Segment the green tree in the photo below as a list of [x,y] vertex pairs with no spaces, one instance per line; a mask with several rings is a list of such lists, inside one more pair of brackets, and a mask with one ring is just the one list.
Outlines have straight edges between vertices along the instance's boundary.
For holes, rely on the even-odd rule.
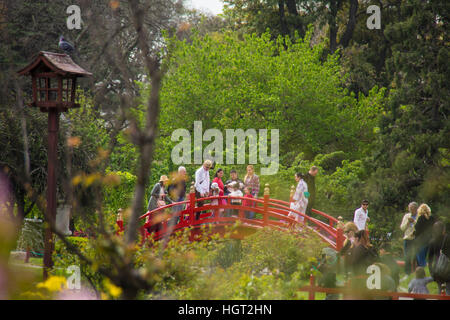
[[194,121],[202,120],[203,130],[210,128],[241,128],[245,130],[249,128],[280,128],[280,153],[285,156],[281,163],[290,164],[295,156],[302,150],[311,160],[318,153],[326,153],[339,150],[350,152],[357,150],[358,140],[364,136],[366,141],[370,136],[384,96],[384,90],[373,89],[368,96],[361,95],[358,100],[352,95],[348,95],[342,84],[343,77],[335,55],[331,56],[324,62],[321,61],[323,46],[310,47],[310,34],[303,40],[299,40],[294,43],[287,38],[273,42],[268,32],[261,36],[245,35],[242,41],[233,33],[228,34],[199,37],[194,38],[192,44],[176,41],[172,44],[172,55],[173,63],[163,84],[161,99],[162,109],[160,124],[160,136],[171,146],[169,138],[176,128],[187,128],[192,134]]
[[[431,1],[426,3],[419,1],[408,1],[399,8],[397,18],[387,25],[384,32],[392,53],[386,60],[386,69],[392,79],[387,111],[382,117],[380,123],[380,133],[372,155],[366,160],[372,174],[366,189],[367,194],[372,194],[375,201],[375,209],[390,215],[404,209],[409,202],[413,200],[429,203],[435,215],[448,216],[450,190],[448,186],[449,176],[449,111],[448,62],[449,50],[446,44],[448,37],[446,27],[448,20],[448,7],[444,1]],[[379,221],[390,224],[389,218]]]
[[349,44],[356,26],[358,11],[359,8],[357,0],[321,0],[317,1],[303,0],[230,0],[225,2],[224,15],[232,29],[241,31],[248,34],[254,33],[262,34],[269,28],[275,40],[279,35],[295,37],[296,32],[301,38],[306,35],[308,25],[313,23],[319,33],[325,32],[324,26],[328,26],[329,52],[334,53],[339,46],[346,48]]

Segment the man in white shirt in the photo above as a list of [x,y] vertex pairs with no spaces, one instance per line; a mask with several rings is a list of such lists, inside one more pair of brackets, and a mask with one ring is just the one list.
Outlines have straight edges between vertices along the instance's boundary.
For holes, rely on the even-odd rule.
[[415,202],[411,202],[408,206],[409,212],[404,215],[401,223],[400,228],[404,233],[404,238],[403,236],[404,244],[404,253],[405,269],[405,273],[408,275],[415,271],[416,262],[414,256],[415,249],[414,248],[414,240],[415,238],[414,233],[415,229],[415,225],[417,221],[417,214],[418,204]]
[[354,222],[358,228],[358,232],[360,230],[365,230],[366,228],[366,222],[369,222],[370,220],[368,216],[368,208],[369,202],[368,200],[364,200],[363,199],[361,208],[355,210],[354,217]]
[[[211,160],[205,160],[202,166],[196,171],[195,176],[195,184],[194,184],[196,196],[197,199],[206,197],[209,195],[210,187],[210,179],[209,170],[212,166]],[[197,201],[197,207],[202,207],[204,203],[203,201]],[[200,217],[200,212],[196,212],[196,218],[198,221],[199,215]]]

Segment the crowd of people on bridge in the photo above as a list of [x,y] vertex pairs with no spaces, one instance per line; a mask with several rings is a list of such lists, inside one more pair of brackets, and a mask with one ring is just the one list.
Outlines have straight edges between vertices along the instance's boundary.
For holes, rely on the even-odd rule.
[[[427,284],[433,281],[437,282],[440,289],[450,293],[450,274],[447,278],[435,273],[437,264],[442,262],[442,254],[450,258],[450,237],[446,231],[444,223],[435,218],[427,204],[418,205],[415,201],[408,204],[408,212],[404,214],[403,218],[399,227],[403,234],[404,268],[405,276],[415,273],[415,277],[409,284],[409,291],[417,293],[428,293]],[[356,287],[366,287],[367,268],[372,265],[377,265],[382,273],[382,289],[389,291],[396,291],[400,281],[400,267],[397,259],[393,257],[389,245],[385,244],[377,251],[370,242],[368,230],[369,214],[369,200],[362,200],[361,207],[355,210],[353,220],[343,225],[343,230],[345,238],[342,248],[337,254],[338,265],[337,269],[330,268],[327,263],[323,263],[319,266],[325,272],[326,286],[331,287],[335,286],[336,273],[342,272],[347,278],[350,274],[353,280],[352,285]],[[214,196],[231,196],[231,198],[216,198],[211,201],[211,205],[243,205],[246,209],[257,206],[253,199],[258,198],[260,187],[260,181],[252,165],[248,165],[243,180],[239,179],[237,171],[231,169],[229,179],[224,182],[224,172],[222,168],[216,169],[212,181],[210,177],[210,171],[213,166],[212,161],[207,160],[196,170],[194,185],[198,208],[205,205],[203,198]],[[173,212],[177,212],[185,209],[186,192],[188,176],[184,167],[180,166],[176,175],[170,179],[165,175],[161,176],[159,180],[152,189],[147,209],[150,211],[170,203],[174,203]],[[298,172],[294,177],[297,184],[291,200],[289,216],[301,224],[305,221],[302,214],[310,216],[315,200],[315,178],[319,169],[313,165],[306,174]],[[238,215],[238,209],[221,209],[212,210],[211,215],[219,217]],[[255,212],[245,209],[245,218],[250,219],[255,219]],[[424,271],[427,264],[431,277],[426,277]],[[156,231],[160,228],[155,224],[150,231]],[[197,211],[195,218],[199,219],[201,211]],[[179,217],[172,222],[176,224]],[[246,199],[239,199],[234,197],[241,197]]]
[[[260,181],[259,177],[255,172],[253,165],[246,166],[246,174],[242,181],[238,176],[238,172],[234,169],[231,170],[229,179],[224,182],[224,172],[222,168],[217,169],[212,180],[210,174],[213,164],[211,160],[205,160],[201,167],[196,170],[195,175],[194,186],[196,201],[196,205],[199,209],[205,205],[204,198],[213,196],[230,197],[210,200],[210,204],[215,205],[227,205],[242,206],[247,209],[244,212],[244,217],[248,219],[255,219],[257,213],[247,208],[256,207],[256,203],[253,199],[257,199],[260,191]],[[187,190],[187,182],[189,178],[185,167],[180,166],[176,174],[170,177],[162,175],[157,183],[153,186],[148,203],[147,210],[151,211],[169,204],[174,204],[171,210],[173,213],[178,212],[188,207],[190,203],[185,203]],[[315,177],[318,172],[318,168],[313,165],[306,174],[300,173],[296,173],[294,177],[297,184],[290,207],[292,210],[288,215],[299,223],[304,221],[302,214],[311,215],[311,210],[315,201]],[[238,216],[240,210],[235,208],[220,209],[211,210],[211,217],[223,217]],[[160,230],[162,226],[161,223],[153,223],[148,231],[152,232]],[[177,224],[180,218],[177,216],[170,220],[171,224]],[[203,211],[198,211],[194,214],[197,221]],[[156,213],[152,217],[148,216],[146,221],[156,219]],[[246,199],[239,199],[241,197]]]
[[[255,174],[253,165],[247,165],[247,172],[243,181],[239,179],[237,171],[233,168],[230,172],[230,178],[225,183],[223,180],[224,172],[222,168],[217,169],[212,181],[210,177],[210,171],[212,167],[212,161],[207,159],[195,173],[195,181],[194,185],[197,202],[196,203],[197,207],[204,207],[205,201],[201,199],[211,196],[221,196],[242,197],[250,199],[257,198],[260,188],[259,176]],[[161,176],[159,182],[155,184],[151,192],[147,210],[151,211],[159,207],[172,203],[182,203],[186,197],[186,187],[188,178],[185,167],[180,166],[177,173],[171,181],[166,175]],[[232,199],[221,198],[212,200],[211,204],[216,205],[224,205],[228,203],[232,205],[243,205],[247,207],[255,206],[255,202],[250,200]],[[235,214],[237,209],[222,210],[213,210],[213,215],[224,216]],[[250,211],[245,211],[246,218],[252,219],[256,215]],[[174,211],[179,211],[184,209],[184,204],[174,206]],[[200,211],[196,213],[196,219],[199,219]]]
[[[221,167],[217,169],[211,181],[210,172],[213,164],[211,160],[205,160],[201,167],[196,170],[194,184],[197,207],[203,207],[205,202],[201,199],[211,196],[229,196],[233,198],[229,199],[224,198],[212,200],[212,205],[223,205],[227,204],[236,205],[242,205],[245,207],[252,207],[256,206],[256,202],[249,199],[257,198],[260,191],[260,180],[254,169],[253,165],[248,165],[246,169],[246,174],[243,180],[239,179],[237,171],[233,168],[230,172],[230,177],[225,183],[223,179],[225,173]],[[186,188],[188,178],[185,167],[180,166],[176,175],[170,179],[165,175],[161,176],[159,181],[154,186],[151,192],[147,210],[151,211],[159,207],[172,203],[181,203],[172,208],[176,212],[183,210],[185,206],[182,202],[186,200]],[[296,173],[294,177],[297,183],[291,206],[292,211],[288,215],[299,222],[305,221],[300,213],[310,215],[315,201],[315,177],[318,172],[318,168],[313,165],[306,174],[300,173]],[[228,216],[237,214],[238,209],[219,209],[212,212],[212,216]],[[249,210],[245,210],[245,217],[249,219],[255,218],[255,212]],[[195,218],[198,220],[202,211],[197,211]],[[232,197],[240,197],[249,198],[244,200]]]

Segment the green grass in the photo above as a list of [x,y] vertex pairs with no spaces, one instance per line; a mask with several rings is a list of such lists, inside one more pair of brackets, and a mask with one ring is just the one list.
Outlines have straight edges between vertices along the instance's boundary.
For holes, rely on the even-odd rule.
[[43,281],[43,269],[29,264],[24,264],[22,260],[20,263],[14,262],[13,266],[10,267],[10,276],[14,279],[13,282],[17,288],[11,292],[9,299],[14,300],[20,300],[25,298],[20,294],[27,292],[34,292],[36,284]]
[[22,264],[25,266],[43,266],[43,258],[41,257],[30,257],[29,262],[27,263],[24,262],[24,259],[12,258],[10,259],[10,263],[17,264]]
[[43,279],[43,269],[41,268],[34,268],[31,266],[24,264],[22,265],[15,265],[13,269],[12,267],[12,272],[17,274],[19,275],[24,273],[28,273],[29,274],[33,277],[36,282],[41,282]]
[[[415,278],[415,273],[411,273],[407,278],[400,282],[396,292],[408,292],[408,285],[411,280]],[[427,285],[430,294],[439,294],[439,288],[437,282],[432,282]],[[336,279],[339,288],[343,284],[345,279],[343,274],[337,274]],[[325,293],[315,293],[315,300],[325,300]],[[308,292],[299,292],[298,295],[299,298],[308,299]],[[426,277],[431,277],[428,266],[423,269],[425,269]],[[405,275],[402,269],[400,273],[400,279],[402,279]],[[317,286],[317,281],[316,284]]]
[[43,258],[32,257],[31,259],[30,257],[29,264],[39,266],[43,266]]
[[[309,300],[309,292],[300,291],[296,293],[298,294],[297,295],[298,299],[302,300]],[[317,300],[325,300],[326,295],[327,294],[319,292],[321,293],[315,293],[315,295],[314,299]]]

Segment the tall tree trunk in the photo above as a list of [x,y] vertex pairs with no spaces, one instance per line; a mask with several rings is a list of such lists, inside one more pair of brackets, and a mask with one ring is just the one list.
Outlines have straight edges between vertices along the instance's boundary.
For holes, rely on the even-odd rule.
[[304,37],[305,33],[301,19],[296,7],[296,1],[294,0],[286,0],[286,4],[288,9],[289,14],[290,14],[296,17],[295,23],[295,27],[298,32],[300,37]]
[[336,19],[339,7],[341,2],[340,0],[336,1],[335,0],[331,0],[330,3],[330,12],[328,21],[329,25],[330,50],[332,54],[336,51],[337,47],[337,33],[338,27],[336,21]]
[[283,36],[287,35],[289,32],[286,21],[285,17],[284,0],[278,0],[278,9],[280,22],[281,32]]
[[138,233],[139,216],[143,213],[143,203],[151,165],[153,159],[154,143],[156,135],[158,117],[160,109],[159,98],[162,76],[162,71],[157,58],[151,55],[147,35],[147,31],[144,26],[144,9],[139,5],[139,1],[135,0],[130,0],[130,5],[133,15],[133,21],[138,37],[138,44],[140,49],[149,73],[151,90],[148,102],[145,127],[143,133],[136,127],[134,128],[135,136],[140,152],[140,158],[137,176],[137,182],[134,195],[130,220],[126,232],[126,241],[130,244],[136,242]]
[[156,69],[151,76],[151,94],[148,102],[147,119],[147,123],[141,141],[142,144],[139,146],[140,154],[140,163],[138,171],[136,188],[135,190],[132,208],[132,215],[128,226],[126,239],[128,243],[134,243],[137,239],[138,223],[139,217],[143,212],[143,205],[148,178],[150,174],[150,167],[153,159],[154,143],[156,135],[159,110],[159,92],[161,84],[161,71]]
[[356,16],[358,8],[358,0],[349,0],[350,2],[349,14],[348,21],[346,27],[346,29],[341,39],[340,40],[339,45],[340,45],[345,48],[348,46],[353,34],[356,24]]

